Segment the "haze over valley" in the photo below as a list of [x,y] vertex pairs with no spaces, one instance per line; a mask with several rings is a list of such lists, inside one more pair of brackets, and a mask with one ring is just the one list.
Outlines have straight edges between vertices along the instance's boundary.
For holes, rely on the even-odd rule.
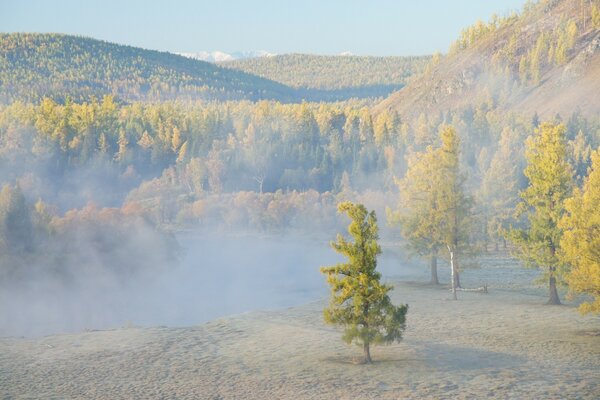
[[[204,399],[323,398],[599,398],[600,379],[600,0],[544,0],[513,3],[465,1],[451,9],[439,1],[434,8],[452,20],[478,15],[459,32],[436,16],[422,17],[421,5],[386,2],[357,11],[356,5],[306,4],[315,17],[314,30],[297,35],[305,11],[264,0],[234,5],[180,3],[145,7],[147,22],[163,16],[162,42],[155,38],[156,23],[141,27],[129,4],[95,2],[85,14],[67,0],[56,3],[63,29],[42,30],[52,22],[36,13],[16,24],[24,6],[12,1],[0,7],[0,20],[15,31],[0,33],[0,398],[200,398]],[[431,39],[453,35],[448,47],[432,52]],[[414,29],[412,19],[430,27],[427,36]],[[130,33],[118,24],[124,14],[131,15]],[[146,32],[157,45],[137,45]],[[239,52],[196,50],[237,47]],[[228,25],[227,32],[212,25],[211,19]],[[421,50],[406,54],[407,41]],[[335,29],[341,19],[353,30]],[[281,40],[287,40],[289,51],[280,51]],[[41,4],[34,10],[54,15]],[[276,48],[276,53],[247,49]]]

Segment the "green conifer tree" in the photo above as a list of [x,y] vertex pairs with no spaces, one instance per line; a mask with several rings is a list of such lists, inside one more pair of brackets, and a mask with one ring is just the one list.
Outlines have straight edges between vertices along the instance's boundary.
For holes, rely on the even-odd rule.
[[389,344],[402,339],[408,305],[393,306],[387,293],[392,290],[392,286],[380,283],[381,275],[376,270],[377,263],[376,256],[382,252],[378,242],[378,229],[375,211],[368,212],[363,205],[344,201],[338,205],[338,212],[346,214],[352,219],[347,231],[355,241],[349,241],[339,234],[336,242],[331,243],[332,249],[348,258],[347,262],[328,267],[321,268],[321,272],[326,275],[332,294],[329,307],[324,310],[325,321],[330,324],[340,325],[344,327],[343,339],[347,343],[355,343],[363,347],[364,363],[371,363],[370,345]]

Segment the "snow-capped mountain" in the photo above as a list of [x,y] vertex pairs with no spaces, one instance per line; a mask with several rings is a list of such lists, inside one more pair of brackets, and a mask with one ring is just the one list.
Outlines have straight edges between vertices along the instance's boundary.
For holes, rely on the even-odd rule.
[[209,52],[205,51],[195,52],[191,52],[175,53],[177,54],[186,57],[203,61],[212,62],[232,61],[234,60],[250,58],[269,57],[276,55],[275,53],[271,53],[263,50],[255,51],[236,52],[228,53],[220,51],[215,51]]

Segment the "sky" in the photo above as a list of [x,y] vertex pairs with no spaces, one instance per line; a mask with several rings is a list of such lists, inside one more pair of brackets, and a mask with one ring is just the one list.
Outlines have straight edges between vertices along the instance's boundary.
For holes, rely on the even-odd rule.
[[336,54],[347,52],[359,55],[413,55],[430,54],[436,51],[445,52],[461,30],[479,19],[486,20],[494,13],[501,15],[521,8],[525,0],[296,0],[257,0],[253,1],[231,0],[171,0],[167,1],[147,0],[0,0],[0,32],[54,32],[82,35],[128,45],[171,52],[223,51],[227,52],[264,50],[275,53],[297,53]]

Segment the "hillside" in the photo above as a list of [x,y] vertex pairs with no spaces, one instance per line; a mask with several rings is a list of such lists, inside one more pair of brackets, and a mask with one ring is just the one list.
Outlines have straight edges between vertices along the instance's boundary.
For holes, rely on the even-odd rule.
[[459,38],[451,47],[449,54],[427,73],[412,81],[403,89],[395,93],[376,107],[376,111],[392,109],[407,117],[416,116],[423,112],[431,114],[458,109],[465,106],[485,103],[494,107],[539,115],[546,118],[559,114],[567,117],[576,110],[587,116],[597,116],[600,109],[600,1],[584,2],[577,0],[551,0],[526,5],[521,13],[501,18],[493,16],[488,23],[479,22],[463,31]]
[[110,43],[89,38],[57,34],[0,34],[0,101],[6,103],[17,100],[34,101],[46,96],[61,100],[68,96],[77,101],[85,99],[92,95],[97,96],[111,94],[125,100],[137,100],[152,101],[174,99],[195,99],[216,100],[239,99],[275,99],[287,102],[295,97],[294,91],[284,85],[243,72],[224,68],[208,63],[172,54]]
[[305,94],[319,95],[325,98],[348,97],[370,97],[385,96],[405,85],[411,76],[421,73],[429,62],[430,56],[412,57],[376,57],[340,55],[336,56],[326,56],[302,54],[289,54],[269,57],[263,57],[221,62],[219,65],[264,77],[298,89],[305,89]]

